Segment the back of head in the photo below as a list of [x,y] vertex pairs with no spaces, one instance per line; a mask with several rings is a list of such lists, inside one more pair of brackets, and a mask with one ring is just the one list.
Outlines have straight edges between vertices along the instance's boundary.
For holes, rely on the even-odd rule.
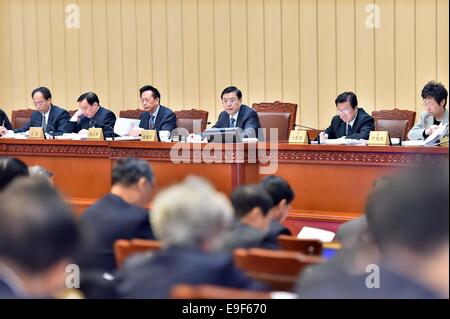
[[177,247],[206,249],[204,247],[216,248],[220,246],[222,242],[224,233],[231,223],[233,215],[231,205],[225,196],[217,191],[207,182],[199,178],[189,177],[186,180],[161,192],[156,198],[150,215],[152,227],[158,239],[160,239],[165,247],[173,246]]
[[261,183],[262,187],[266,190],[271,197],[274,203],[274,205],[278,205],[283,199],[286,200],[286,204],[290,204],[294,198],[295,195],[294,192],[287,181],[282,178],[278,176],[269,176],[264,178]]
[[416,254],[424,256],[431,253],[443,244],[448,243],[449,229],[449,200],[448,196],[449,188],[449,172],[448,167],[432,166],[434,167],[417,167],[406,171],[390,179],[388,183],[374,190],[367,199],[366,212],[369,229],[382,253],[388,251],[392,248],[400,247]]
[[26,164],[20,160],[15,158],[0,158],[0,193],[16,178],[22,176],[28,176],[28,168]]
[[244,217],[255,208],[260,208],[263,215],[266,216],[274,205],[274,203],[272,199],[265,189],[259,185],[248,185],[242,186],[238,188],[232,193],[231,197],[231,201],[237,218],[242,218]]
[[152,183],[154,179],[154,175],[150,166],[146,161],[134,158],[123,158],[117,160],[114,165],[112,172],[112,185],[119,184],[125,186],[130,186],[135,184],[143,177],[150,183]]
[[43,167],[38,165],[33,165],[35,166],[30,166],[28,170],[31,177],[38,176],[44,177],[48,179],[50,179],[52,178],[54,174],[50,171]]
[[61,260],[71,257],[77,247],[79,240],[79,232],[77,224],[71,211],[58,193],[47,180],[41,177],[21,178],[14,181],[0,196],[0,248],[0,258],[20,267],[30,274],[37,274],[45,271]]

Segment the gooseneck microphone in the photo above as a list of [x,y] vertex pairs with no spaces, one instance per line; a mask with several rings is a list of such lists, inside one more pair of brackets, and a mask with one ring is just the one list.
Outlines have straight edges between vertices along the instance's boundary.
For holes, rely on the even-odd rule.
[[[107,128],[111,129],[112,131],[112,141],[115,141],[114,134],[115,136],[114,129],[112,126],[102,123],[96,121],[92,119],[90,119],[89,123],[89,127],[97,125],[101,127],[104,133],[104,129]],[[106,134],[105,137],[106,139]]]
[[317,143],[320,144],[320,130],[318,130],[318,129],[306,126],[297,124],[294,124],[292,129],[295,130],[295,127],[303,128],[306,129],[311,130],[317,133],[318,135],[317,139]]

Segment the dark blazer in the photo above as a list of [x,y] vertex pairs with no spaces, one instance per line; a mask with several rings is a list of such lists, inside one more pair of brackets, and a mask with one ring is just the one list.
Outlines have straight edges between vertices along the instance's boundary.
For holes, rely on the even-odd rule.
[[265,288],[264,286],[251,280],[242,272],[234,266],[232,255],[224,252],[205,252],[193,249],[175,248],[169,248],[169,249],[156,252],[149,256],[142,257],[138,262],[125,263],[124,268],[117,273],[115,281],[118,293],[121,298],[169,298],[170,289],[175,285],[183,283],[195,285],[202,284],[210,284],[235,288],[261,290]]
[[[256,111],[246,105],[242,104],[240,108],[237,120],[235,126],[241,128],[243,131],[243,137],[256,137],[262,140],[263,136],[258,136],[258,128],[262,128]],[[230,127],[230,115],[226,111],[222,111],[219,116],[217,123],[212,128],[226,128]]]
[[[370,132],[374,130],[374,119],[367,113],[362,108],[358,108],[357,116],[355,121],[349,134],[345,138],[356,139],[363,139],[368,140]],[[329,127],[325,131],[326,134],[328,134],[328,138],[333,139],[339,138],[345,136],[346,132],[346,123],[340,119],[339,115],[333,116],[333,118]]]
[[83,268],[96,269],[104,271],[112,271],[116,269],[116,264],[113,249],[113,244],[116,239],[131,239],[136,238],[151,239],[155,239],[150,224],[148,211],[142,207],[129,204],[119,197],[110,193],[105,196],[87,209],[80,219],[81,225],[86,228],[86,233],[93,235],[89,239],[91,242],[81,263]]
[[6,114],[3,110],[0,109],[0,126],[4,126],[7,130],[11,130],[13,129],[11,124]]
[[276,220],[272,220],[270,224],[269,233],[271,237],[272,235],[275,239],[276,238],[281,235],[287,235],[292,236],[292,234],[290,230],[277,221]]
[[224,249],[228,251],[232,251],[237,248],[256,248],[275,249],[279,248],[276,237],[273,237],[269,232],[265,232],[259,229],[254,228],[238,221],[233,226],[229,233],[227,233],[226,238],[224,245]]
[[78,122],[68,122],[68,132],[72,132],[77,133],[83,129],[88,129],[92,127],[99,128],[103,128],[103,132],[105,137],[111,137],[116,134],[114,134],[114,127],[116,119],[115,114],[111,111],[100,106],[96,113],[91,119],[84,116],[83,115],[80,117]]
[[[50,133],[54,132],[54,135],[61,135],[67,132],[67,128],[70,118],[70,114],[65,110],[57,106],[52,104],[51,107],[46,128],[46,133]],[[37,127],[42,126],[42,113],[38,111],[32,112],[30,121],[21,128],[13,130],[16,133],[28,131],[32,127]]]
[[[166,130],[172,132],[176,127],[176,116],[174,112],[168,108],[160,104],[158,113],[155,122],[155,130],[157,131]],[[148,112],[143,112],[140,117],[140,123],[139,127],[145,129],[149,129],[149,122],[151,114]]]

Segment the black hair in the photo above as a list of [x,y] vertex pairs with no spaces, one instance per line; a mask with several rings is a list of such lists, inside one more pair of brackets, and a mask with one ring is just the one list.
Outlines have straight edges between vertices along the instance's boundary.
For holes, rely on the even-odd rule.
[[161,97],[160,92],[154,87],[150,85],[144,85],[140,90],[140,97],[142,97],[142,94],[147,91],[151,91],[152,93],[153,98],[158,99],[160,102]]
[[119,184],[123,185],[128,186],[132,185],[138,182],[140,178],[145,177],[148,182],[152,183],[154,178],[153,172],[150,166],[146,161],[130,157],[117,160],[114,165],[112,172],[112,185]]
[[338,103],[344,103],[348,101],[351,105],[354,110],[358,105],[357,97],[355,93],[348,91],[349,92],[344,92],[338,95],[338,96],[335,101],[335,103],[336,107]]
[[225,88],[222,92],[220,97],[223,98],[223,95],[234,92],[238,98],[238,99],[242,99],[242,93],[237,87],[231,86],[226,88]]
[[28,168],[26,164],[22,161],[18,159],[14,158],[4,157],[6,158],[0,158],[0,193],[4,189],[16,178],[22,176],[28,176],[29,174]]
[[86,99],[87,103],[92,106],[95,103],[100,104],[99,100],[98,95],[92,92],[88,92],[83,94],[78,98],[77,102],[81,102]]
[[241,218],[247,215],[253,208],[259,207],[261,210],[264,216],[268,214],[269,210],[274,206],[273,200],[263,187],[259,185],[246,185],[238,188],[232,193],[231,197],[231,201],[234,208],[236,217]]
[[429,98],[434,98],[437,103],[440,104],[442,100],[445,100],[444,108],[446,107],[447,101],[448,93],[445,87],[440,83],[438,83],[434,81],[431,81],[426,84],[422,90],[421,95],[422,99]]
[[33,90],[31,95],[32,99],[36,93],[39,92],[43,95],[44,99],[47,100],[51,98],[52,97],[51,93],[49,89],[45,87],[40,87]]
[[271,197],[275,205],[278,205],[284,198],[288,204],[290,204],[294,198],[295,195],[294,192],[286,180],[278,176],[269,176],[264,178],[261,183],[262,187],[266,190]]

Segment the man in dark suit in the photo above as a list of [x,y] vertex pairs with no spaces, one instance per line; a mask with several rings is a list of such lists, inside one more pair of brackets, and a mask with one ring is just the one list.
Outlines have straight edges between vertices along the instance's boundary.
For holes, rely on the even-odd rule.
[[258,289],[263,287],[252,281],[243,273],[234,266],[231,253],[214,251],[219,247],[223,240],[223,236],[232,219],[232,209],[226,197],[215,190],[205,181],[191,177],[182,183],[165,190],[158,195],[154,202],[151,217],[152,226],[156,235],[163,245],[163,250],[154,253],[150,256],[141,256],[128,259],[125,263],[123,269],[116,274],[115,284],[121,298],[168,298],[170,294],[170,289],[177,284],[185,283],[190,284],[209,284],[246,289]]
[[335,102],[338,115],[334,116],[329,127],[319,135],[321,139],[336,139],[341,137],[345,137],[351,139],[361,139],[368,140],[370,132],[374,130],[374,119],[367,113],[362,108],[358,108],[358,103],[356,95],[352,92],[344,92],[336,98]]
[[258,135],[258,129],[261,128],[260,122],[256,111],[242,103],[242,93],[238,88],[231,86],[224,89],[221,95],[221,98],[224,109],[220,114],[217,122],[212,128],[224,128],[237,127],[243,129],[243,137],[255,137],[261,139],[264,137]]
[[118,239],[131,239],[136,238],[155,239],[149,221],[149,213],[147,207],[150,201],[154,182],[154,176],[150,167],[146,161],[131,158],[117,159],[112,172],[112,185],[110,193],[106,195],[85,211],[80,220],[82,224],[92,236],[92,242],[86,254],[85,262],[80,264],[86,268],[95,269],[104,272],[111,272],[116,269],[116,265],[113,248],[114,242]]
[[271,197],[274,203],[274,207],[272,209],[272,220],[269,227],[269,233],[273,238],[276,243],[278,236],[283,235],[292,235],[291,231],[282,224],[286,218],[291,207],[291,204],[295,196],[294,192],[287,181],[282,178],[278,176],[268,176],[262,180],[261,185],[267,192]]
[[66,281],[71,274],[75,280],[77,275],[74,271],[70,274],[66,272],[81,241],[81,234],[73,213],[60,195],[46,179],[22,177],[14,180],[0,196],[0,259],[0,298],[47,298],[60,296],[66,290]]
[[0,109],[0,136],[4,135],[8,130],[13,130],[13,128],[6,114],[3,110]]
[[140,97],[144,112],[141,114],[139,128],[133,128],[128,135],[135,136],[139,136],[143,130],[169,131],[172,132],[176,127],[176,116],[174,112],[168,108],[160,104],[160,92],[152,86],[146,85],[140,89]]
[[114,128],[116,117],[114,113],[100,106],[99,98],[94,92],[87,92],[80,96],[77,101],[79,104],[79,109],[70,120],[68,123],[68,132],[81,133],[93,127],[98,128],[102,128],[105,137],[115,137]]
[[30,121],[21,128],[19,129],[14,129],[15,134],[16,133],[28,131],[32,127],[43,127],[45,132],[52,135],[61,135],[67,131],[67,126],[70,116],[67,111],[51,103],[51,93],[49,89],[45,87],[40,87],[33,90],[32,95],[33,102],[37,110],[32,113]]
[[237,248],[254,248],[279,249],[276,238],[270,235],[269,230],[270,224],[272,220],[272,209],[274,205],[273,201],[269,194],[259,185],[246,185],[238,188],[231,194],[231,199],[235,213],[235,221],[233,226],[227,234],[224,246],[226,250],[232,251]]

